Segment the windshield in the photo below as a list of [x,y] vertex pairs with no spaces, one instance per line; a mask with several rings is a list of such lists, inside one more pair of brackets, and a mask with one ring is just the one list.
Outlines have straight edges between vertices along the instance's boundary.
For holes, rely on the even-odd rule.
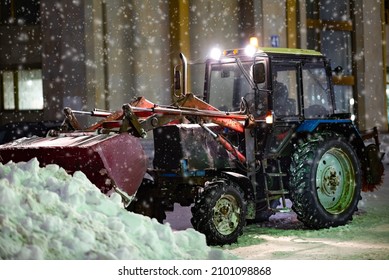
[[[265,92],[258,91],[257,97],[259,98],[257,111],[254,109],[255,93],[253,87],[245,76],[240,66],[234,61],[234,62],[211,64],[208,85],[208,102],[220,110],[225,111],[239,111],[242,98],[244,98],[247,102],[249,107],[250,113],[257,115],[263,115],[265,112],[265,104],[266,96]],[[252,71],[252,61],[248,62],[242,62],[241,66],[251,77]],[[263,85],[259,85],[260,89]]]
[[[245,77],[243,73],[239,67],[236,63],[226,63],[222,64],[213,64],[211,67],[209,89],[209,100],[210,104],[214,106],[220,110],[227,111],[235,111],[239,110],[241,98],[252,91],[249,83]],[[250,72],[250,64],[245,63],[243,66],[246,70],[246,71]]]

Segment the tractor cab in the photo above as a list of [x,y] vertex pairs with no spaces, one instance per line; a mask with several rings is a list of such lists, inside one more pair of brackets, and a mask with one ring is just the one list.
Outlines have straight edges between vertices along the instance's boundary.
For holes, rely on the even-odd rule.
[[248,48],[227,50],[218,56],[207,60],[205,74],[204,100],[222,111],[234,112],[242,109],[248,114],[254,117],[258,141],[266,141],[259,146],[262,157],[281,155],[287,148],[287,144],[291,143],[288,139],[294,135],[296,129],[303,124],[311,129],[323,120],[333,120],[341,118],[351,123],[349,114],[337,114],[334,99],[330,64],[321,53],[310,50],[273,48],[266,48],[256,49]]

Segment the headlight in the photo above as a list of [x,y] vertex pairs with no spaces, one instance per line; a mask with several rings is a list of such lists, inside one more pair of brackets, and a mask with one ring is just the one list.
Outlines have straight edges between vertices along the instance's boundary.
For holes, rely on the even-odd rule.
[[222,51],[218,48],[213,48],[210,53],[210,58],[217,60],[219,60],[222,54]]

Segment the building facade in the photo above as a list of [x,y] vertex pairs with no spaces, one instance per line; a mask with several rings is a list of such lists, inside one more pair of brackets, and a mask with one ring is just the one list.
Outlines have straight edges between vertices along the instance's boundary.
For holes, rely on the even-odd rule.
[[94,108],[116,110],[135,96],[144,96],[155,103],[170,104],[173,90],[172,72],[181,51],[193,62],[204,60],[213,47],[228,48],[244,47],[252,35],[258,37],[261,46],[304,48],[320,50],[330,58],[333,66],[341,65],[344,71],[342,76],[334,80],[338,111],[354,113],[357,125],[363,130],[377,125],[381,131],[388,131],[388,121],[386,87],[386,39],[385,0],[377,0],[169,0],[5,0],[0,3],[0,77],[1,81],[0,98],[0,125],[11,122],[22,121],[62,120],[62,108],[68,106],[76,110],[90,110]]

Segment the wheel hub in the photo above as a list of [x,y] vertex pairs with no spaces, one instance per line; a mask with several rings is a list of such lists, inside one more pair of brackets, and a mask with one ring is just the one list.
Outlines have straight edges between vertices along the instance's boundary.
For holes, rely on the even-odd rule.
[[220,212],[223,216],[227,216],[227,215],[229,212],[230,211],[230,207],[227,205],[223,206],[220,210]]
[[337,214],[340,213],[346,209],[350,203],[352,196],[352,190],[355,183],[353,175],[354,170],[353,170],[351,162],[348,156],[341,150],[336,148],[332,148],[323,155],[318,165],[316,173],[316,187],[319,201],[324,208],[329,212],[333,214]]
[[213,210],[213,221],[217,230],[224,235],[232,234],[237,227],[239,223],[240,213],[240,209],[236,200],[232,196],[228,195],[223,195],[217,202]]
[[323,178],[321,186],[321,190],[322,192],[327,194],[328,195],[334,195],[341,181],[341,179],[339,175],[337,170],[334,167],[330,166],[330,167],[326,169],[323,173]]

